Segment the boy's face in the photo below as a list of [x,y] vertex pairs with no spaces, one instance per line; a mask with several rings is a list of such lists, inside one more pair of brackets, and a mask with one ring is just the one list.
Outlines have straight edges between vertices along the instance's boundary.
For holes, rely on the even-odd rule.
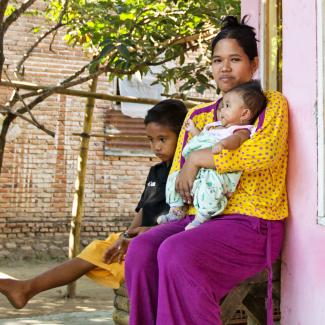
[[145,130],[147,135],[150,142],[151,148],[155,155],[164,162],[170,162],[173,158],[177,143],[177,137],[176,133],[166,126],[153,122],[149,122],[146,126]]

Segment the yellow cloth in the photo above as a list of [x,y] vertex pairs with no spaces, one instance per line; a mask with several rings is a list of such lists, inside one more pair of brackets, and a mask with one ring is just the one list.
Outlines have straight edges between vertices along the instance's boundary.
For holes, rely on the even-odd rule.
[[103,258],[105,251],[117,241],[121,233],[113,233],[105,240],[95,240],[88,245],[77,257],[97,266],[92,270],[85,274],[96,282],[104,286],[112,288],[119,288],[120,284],[124,279],[124,261],[121,263],[117,263],[117,262],[109,264],[103,262]]
[[[274,91],[267,91],[265,94],[268,101],[264,122],[262,128],[255,133],[252,138],[244,142],[242,146],[235,150],[223,150],[221,154],[214,155],[216,170],[220,173],[239,171],[243,171],[240,181],[235,192],[229,201],[227,206],[223,213],[226,214],[243,214],[257,217],[269,220],[280,220],[288,217],[288,206],[286,188],[286,174],[288,154],[288,113],[287,102],[285,98],[281,93]],[[181,154],[183,146],[185,130],[183,125],[179,138],[170,174],[180,169]],[[213,122],[214,118],[214,111],[203,112],[193,117],[193,121],[200,130],[207,124]],[[187,114],[186,121],[197,110],[210,105],[205,104],[194,108]],[[196,214],[194,207],[190,207],[187,214]],[[257,125],[258,121],[254,124]]]

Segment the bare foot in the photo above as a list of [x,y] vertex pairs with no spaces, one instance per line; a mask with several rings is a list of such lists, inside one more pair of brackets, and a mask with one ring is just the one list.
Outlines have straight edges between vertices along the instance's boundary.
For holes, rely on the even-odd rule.
[[12,305],[14,308],[19,309],[23,308],[31,297],[29,296],[28,292],[28,288],[25,281],[22,281],[14,279],[0,279],[0,293],[4,294]]

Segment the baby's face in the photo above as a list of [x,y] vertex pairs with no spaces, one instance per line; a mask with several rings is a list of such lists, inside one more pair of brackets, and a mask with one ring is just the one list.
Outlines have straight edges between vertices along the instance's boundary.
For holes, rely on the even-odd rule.
[[242,114],[245,108],[244,102],[243,101],[241,97],[238,93],[230,91],[230,92],[225,94],[223,98],[223,105],[221,109],[220,116],[220,120],[222,124],[224,127],[228,127],[234,125],[238,125],[242,124],[242,119],[241,121]]

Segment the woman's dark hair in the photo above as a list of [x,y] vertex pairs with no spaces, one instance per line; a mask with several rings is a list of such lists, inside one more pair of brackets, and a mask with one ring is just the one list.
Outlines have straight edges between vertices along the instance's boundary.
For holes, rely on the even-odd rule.
[[150,109],[148,111],[146,117],[145,115],[144,124],[147,125],[152,122],[168,127],[172,131],[179,135],[181,128],[187,113],[187,109],[185,105],[182,101],[173,99],[167,99],[160,102]]
[[267,105],[267,101],[266,97],[263,92],[260,82],[257,80],[252,80],[241,84],[231,89],[228,93],[236,92],[242,99],[246,107],[251,111],[252,115],[250,122],[252,125],[255,121],[258,116]]
[[211,46],[212,52],[212,56],[215,47],[218,42],[223,39],[235,39],[239,44],[246,54],[251,61],[258,56],[257,43],[256,35],[255,30],[252,26],[247,25],[246,22],[248,15],[245,15],[239,23],[238,19],[234,16],[226,16],[222,21],[222,26],[220,31],[215,37],[212,42]]

